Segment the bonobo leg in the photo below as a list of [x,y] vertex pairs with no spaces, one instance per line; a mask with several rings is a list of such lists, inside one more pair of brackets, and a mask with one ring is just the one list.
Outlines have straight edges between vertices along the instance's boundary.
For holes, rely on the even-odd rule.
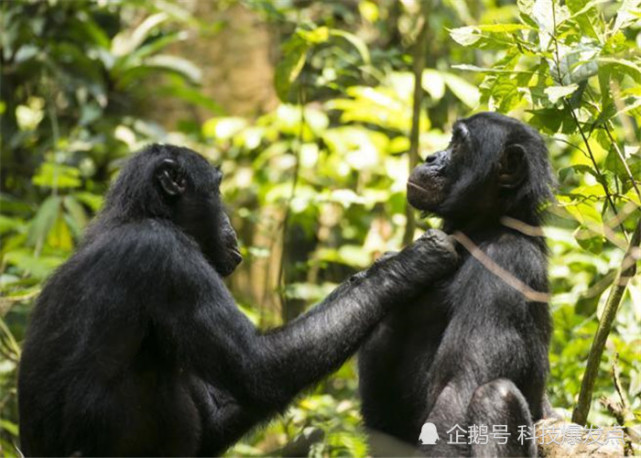
[[513,382],[507,379],[497,379],[475,388],[459,380],[450,383],[441,391],[426,421],[434,424],[438,435],[438,441],[419,445],[422,454],[426,456],[536,456],[536,447],[533,440],[520,439],[520,429],[529,433],[533,424],[527,402],[520,391]]
[[[468,427],[486,425],[490,434],[486,444],[478,443],[470,443],[470,455],[491,457],[502,456],[536,456],[536,443],[528,434],[528,439],[520,438],[520,429],[531,433],[532,421],[528,405],[523,395],[513,382],[507,379],[496,379],[477,388],[468,406],[467,415],[467,421]],[[507,427],[509,434],[502,438],[495,434],[503,425]]]

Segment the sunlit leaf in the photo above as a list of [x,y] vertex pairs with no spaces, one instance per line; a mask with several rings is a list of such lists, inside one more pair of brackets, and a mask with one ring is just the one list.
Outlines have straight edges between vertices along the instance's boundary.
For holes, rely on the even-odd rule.
[[421,81],[421,85],[424,90],[435,100],[440,100],[444,96],[445,92],[445,82],[443,77],[441,73],[435,70],[425,69],[422,76]]
[[462,78],[451,73],[444,73],[444,79],[445,83],[455,96],[465,104],[468,108],[476,108],[479,104],[480,95],[478,88]]
[[157,26],[166,21],[169,17],[166,13],[162,12],[151,15],[148,17],[131,33],[120,33],[113,38],[111,49],[112,53],[117,56],[121,56],[130,53],[142,44],[145,39],[150,35]]
[[365,42],[358,36],[348,32],[341,30],[337,29],[333,29],[330,31],[330,35],[339,37],[343,38],[349,42],[359,53],[362,59],[365,64],[370,64],[370,56],[369,51]]
[[32,182],[37,186],[61,189],[68,188],[78,188],[81,184],[80,175],[80,171],[76,168],[62,164],[47,162],[42,164],[36,175],[32,178]]
[[637,83],[641,83],[641,67],[632,61],[620,58],[600,57],[598,60],[599,65],[604,66],[611,67],[614,72],[619,72],[625,74],[629,76]]
[[47,238],[46,242],[49,247],[66,251],[70,251],[74,245],[70,229],[62,214],[59,214],[49,232]]
[[38,210],[30,225],[27,242],[29,245],[34,246],[43,242],[53,227],[60,211],[62,198],[59,196],[53,195],[43,201]]
[[576,84],[565,86],[553,86],[547,87],[544,91],[549,98],[552,103],[556,103],[558,100],[568,96],[575,92],[578,87],[579,86]]
[[280,61],[276,67],[275,74],[275,88],[280,100],[284,102],[288,101],[289,91],[292,84],[300,73],[304,65],[307,51],[309,48],[309,44],[297,36],[293,36],[290,40],[284,47],[283,52],[284,57]]
[[185,59],[171,55],[154,55],[144,60],[144,65],[150,67],[163,68],[163,69],[172,71],[182,75],[195,84],[200,83],[202,78],[202,71],[196,65]]
[[483,48],[500,49],[510,47],[514,45],[514,41],[510,34],[524,30],[528,30],[531,28],[524,24],[490,24],[488,25],[480,25],[460,27],[451,30],[450,35],[454,41],[464,46],[468,46],[475,45]]
[[4,260],[11,265],[14,265],[22,271],[29,274],[38,279],[43,279],[53,272],[53,270],[61,264],[64,260],[63,258],[50,256],[36,256],[33,254],[33,250],[23,250],[14,250],[9,252],[4,255]]

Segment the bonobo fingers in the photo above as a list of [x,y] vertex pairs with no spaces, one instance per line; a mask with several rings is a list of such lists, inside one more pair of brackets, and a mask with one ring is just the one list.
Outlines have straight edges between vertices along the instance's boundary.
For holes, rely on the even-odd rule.
[[426,282],[431,283],[453,272],[458,265],[459,258],[457,253],[454,239],[440,230],[430,229],[409,246],[405,247],[401,253],[387,262],[401,264],[395,270],[395,274],[403,278],[407,282],[413,283],[417,286],[424,287]]
[[438,229],[429,229],[421,235],[413,244],[422,244],[427,246],[430,250],[434,250],[440,252],[444,252],[452,254],[457,259],[456,246],[456,241],[453,237]]
[[456,248],[456,242],[454,238],[439,230],[435,229],[430,229],[423,234],[411,245],[407,247],[404,251],[416,251],[420,253],[419,268],[426,269],[436,275],[444,275],[450,273],[458,264],[459,259]]
[[411,288],[423,288],[426,282],[430,283],[443,277],[454,271],[459,261],[454,239],[440,230],[430,229],[416,241],[403,249],[400,253],[386,252],[367,270],[352,276],[351,281],[358,282],[370,277],[383,274],[386,281],[392,281],[403,286],[409,292]]

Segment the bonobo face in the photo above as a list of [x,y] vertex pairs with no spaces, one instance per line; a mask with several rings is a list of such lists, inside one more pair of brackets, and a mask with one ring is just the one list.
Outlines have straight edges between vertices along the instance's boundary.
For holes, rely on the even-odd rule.
[[432,212],[448,219],[466,223],[472,220],[494,221],[498,217],[518,209],[530,209],[549,196],[550,175],[545,145],[537,132],[519,121],[493,113],[482,113],[456,122],[449,145],[445,150],[432,154],[412,171],[407,184],[408,202],[417,209]]
[[460,159],[466,151],[471,149],[470,135],[466,126],[461,122],[457,122],[454,127],[452,138],[449,145],[446,149],[427,156],[424,163],[419,165],[412,171],[407,184],[407,197],[411,205],[420,210],[438,212],[440,204],[444,201],[451,184],[456,181],[458,173],[455,166],[452,162],[454,156]]
[[221,276],[227,276],[233,272],[242,259],[238,246],[236,234],[224,210],[219,187],[223,174],[195,152],[182,148],[175,148],[179,154],[162,160],[157,167],[155,175],[160,188],[172,210],[172,220],[196,240],[208,261]]

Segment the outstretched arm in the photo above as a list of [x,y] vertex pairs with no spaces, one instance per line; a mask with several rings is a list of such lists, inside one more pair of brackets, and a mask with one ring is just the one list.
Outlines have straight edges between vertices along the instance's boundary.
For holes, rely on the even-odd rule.
[[174,324],[174,337],[195,369],[206,379],[226,382],[232,392],[254,405],[258,410],[283,408],[304,388],[319,380],[338,367],[355,352],[364,339],[390,308],[399,306],[420,292],[431,283],[454,270],[457,260],[455,249],[445,234],[439,231],[430,231],[397,255],[378,262],[363,274],[359,274],[343,284],[318,306],[284,326],[263,334],[259,333],[236,307],[220,279],[209,283],[200,296],[209,303],[202,303],[190,313],[177,312],[173,316],[183,324]]
[[424,235],[421,239],[398,254],[379,261],[363,274],[358,274],[343,284],[323,302],[285,326],[262,336],[258,341],[257,351],[265,373],[279,380],[275,380],[283,389],[287,402],[303,388],[320,379],[337,368],[355,352],[372,330],[392,307],[400,306],[420,292],[429,284],[449,273],[455,268],[457,258],[453,246],[443,233],[433,231]]

